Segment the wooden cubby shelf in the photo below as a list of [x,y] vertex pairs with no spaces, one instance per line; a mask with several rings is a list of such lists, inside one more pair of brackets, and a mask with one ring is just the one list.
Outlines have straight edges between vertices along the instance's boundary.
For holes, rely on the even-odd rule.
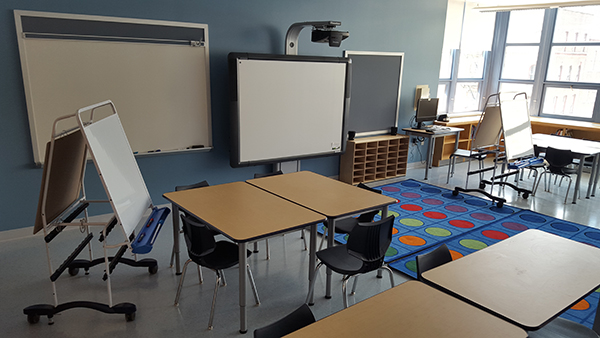
[[401,135],[384,135],[382,136],[366,137],[348,141],[345,154],[341,156],[340,169],[340,180],[353,185],[363,182],[363,183],[406,175],[406,170],[408,155],[409,136]]

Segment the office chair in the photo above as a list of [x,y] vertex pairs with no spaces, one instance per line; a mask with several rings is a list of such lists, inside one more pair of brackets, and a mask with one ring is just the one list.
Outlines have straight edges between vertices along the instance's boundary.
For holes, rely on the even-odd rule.
[[[258,173],[254,174],[254,178],[260,178],[274,176],[283,174],[284,173],[280,170],[277,171],[268,173]],[[301,229],[301,237],[303,240],[304,246],[304,250],[307,250],[308,246],[307,247],[306,237],[304,229]],[[267,252],[267,259],[269,259],[270,255],[268,239],[265,239],[266,248]],[[258,252],[258,242],[255,242],[254,247],[254,252]]]
[[[548,147],[546,151],[545,159],[548,165],[540,176],[536,185],[533,191],[534,195],[543,176],[547,174],[554,175],[557,177],[565,178],[569,178],[569,185],[568,185],[564,203],[566,204],[568,197],[568,195],[572,181],[570,175],[579,173],[577,169],[567,167],[573,162],[574,155],[570,150],[565,150]],[[547,187],[546,191],[549,191],[549,187]],[[579,192],[575,192],[576,195]]]
[[386,269],[390,277],[391,286],[394,287],[393,274],[390,268],[384,265],[384,260],[385,254],[391,242],[393,225],[395,217],[390,216],[376,222],[358,223],[352,230],[348,237],[347,244],[332,247],[321,250],[316,253],[317,257],[320,261],[315,270],[314,277],[311,282],[308,295],[306,301],[307,304],[313,295],[316,278],[317,273],[321,266],[325,265],[332,270],[343,275],[342,285],[342,289],[344,308],[348,307],[347,293],[346,288],[347,281],[352,277],[361,274],[381,269]]
[[561,317],[558,317],[540,329],[535,331],[528,331],[527,333],[529,338],[599,338],[600,336],[593,330],[583,325]]
[[307,304],[303,304],[303,305],[283,318],[269,325],[255,330],[254,333],[254,338],[279,338],[291,333],[315,322],[315,317]]
[[[358,222],[362,222],[360,223],[372,222],[374,218],[379,212],[379,210],[375,210],[370,212],[364,213],[355,218],[351,217],[343,219],[336,221],[335,232],[338,233],[349,234]],[[380,190],[369,187],[363,183],[359,183],[357,187],[380,194],[383,192]],[[323,222],[325,229],[324,233],[321,238],[321,242],[319,248],[321,250],[325,239],[328,234],[328,221]]]
[[452,261],[452,257],[450,252],[446,244],[439,245],[439,247],[432,251],[415,257],[416,261],[417,277],[419,281],[423,281],[422,273],[439,266]]
[[[238,245],[228,241],[215,241],[213,234],[206,225],[198,222],[192,217],[181,215],[185,240],[188,250],[189,259],[185,262],[177,291],[175,302],[176,307],[178,305],[182,287],[187,267],[190,262],[194,262],[199,265],[210,269],[214,271],[216,275],[216,279],[208,327],[212,331],[213,325],[214,311],[218,290],[222,280],[224,269],[235,266],[239,263]],[[260,304],[260,302],[250,267],[247,264],[248,277],[250,281],[256,304]],[[247,255],[248,257],[253,253],[248,250]]]

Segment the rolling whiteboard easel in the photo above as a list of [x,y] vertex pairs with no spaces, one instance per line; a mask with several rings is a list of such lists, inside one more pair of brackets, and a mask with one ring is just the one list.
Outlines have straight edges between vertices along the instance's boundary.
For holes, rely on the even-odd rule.
[[[69,115],[58,118],[53,125],[51,140],[47,147],[44,170],[34,233],[43,229],[54,296],[54,305],[43,304],[33,305],[23,309],[30,323],[36,323],[41,315],[47,315],[50,321],[55,314],[68,309],[79,307],[89,308],[103,312],[125,314],[127,321],[134,320],[136,308],[134,304],[124,303],[113,305],[110,276],[117,263],[123,263],[133,266],[148,267],[150,274],[157,273],[157,263],[154,259],[133,260],[122,257],[126,250],[130,248],[135,229],[152,206],[152,202],[128,142],[114,105],[111,101],[106,101],[78,110],[77,115]],[[105,274],[103,278],[107,282],[108,298],[108,305],[96,302],[82,301],[59,304],[56,289],[55,282],[67,268],[72,276],[82,267],[86,269],[97,264],[105,264]],[[82,227],[86,235],[82,241],[64,262],[55,271],[50,254],[49,244],[68,225]],[[90,201],[86,199],[83,182],[88,150],[99,174],[107,195],[108,201]],[[115,216],[108,222],[88,223],[87,211],[81,222],[70,223],[93,202],[110,202]],[[102,226],[100,240],[104,248],[104,257],[92,261],[90,249],[90,260],[76,259],[85,247],[89,246],[93,235],[89,230],[89,226]],[[78,127],[66,132],[57,131],[57,123],[75,120]],[[121,229],[123,237],[115,243],[108,243],[107,237],[114,227]],[[120,248],[114,257],[108,257],[107,249]]]
[[33,149],[34,161],[40,165],[44,157],[44,147],[54,121],[66,111],[74,111],[93,102],[99,102],[110,99],[124,112],[120,117],[133,151],[139,154],[154,154],[158,149],[162,152],[183,151],[189,148],[198,151],[210,150],[212,146],[208,33],[208,25],[202,24],[24,11],[14,11]]

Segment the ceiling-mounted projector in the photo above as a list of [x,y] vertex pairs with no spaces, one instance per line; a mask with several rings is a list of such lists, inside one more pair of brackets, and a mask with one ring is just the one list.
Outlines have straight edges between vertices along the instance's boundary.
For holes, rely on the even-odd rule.
[[342,40],[346,39],[349,35],[349,32],[339,31],[328,29],[312,29],[311,42],[324,43],[329,43],[329,46],[334,47],[340,47]]

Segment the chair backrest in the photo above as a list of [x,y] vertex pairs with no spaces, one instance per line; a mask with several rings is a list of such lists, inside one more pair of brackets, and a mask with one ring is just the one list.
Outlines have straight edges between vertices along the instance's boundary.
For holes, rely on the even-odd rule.
[[307,304],[303,304],[302,306],[283,318],[267,326],[254,330],[254,338],[279,338],[302,328],[315,322],[315,317]]
[[189,185],[177,186],[175,187],[175,191],[181,191],[191,189],[204,187],[209,186],[209,183],[205,180],[194,184]]
[[382,263],[386,252],[391,242],[393,225],[395,217],[393,215],[376,222],[372,222],[364,223],[360,222],[353,228],[348,237],[347,244],[347,249],[349,254],[360,259],[366,263]]
[[272,176],[279,175],[283,174],[284,173],[280,170],[277,171],[268,173],[258,173],[254,174],[254,178],[259,178]]
[[549,165],[549,169],[552,173],[563,174],[563,168],[572,163],[574,156],[571,150],[565,150],[548,147],[546,150],[545,158]]
[[360,188],[373,192],[380,194],[382,194],[382,191],[378,189],[372,188],[361,182],[361,183],[358,184],[357,187]]
[[418,279],[422,281],[422,273],[439,266],[452,261],[452,257],[450,252],[446,244],[443,244],[434,250],[428,253],[416,256],[416,260],[417,274]]
[[206,255],[211,253],[215,250],[216,244],[213,233],[206,225],[199,222],[192,216],[184,215],[180,215],[182,220],[184,237],[188,249],[188,253],[191,259],[198,259]]

